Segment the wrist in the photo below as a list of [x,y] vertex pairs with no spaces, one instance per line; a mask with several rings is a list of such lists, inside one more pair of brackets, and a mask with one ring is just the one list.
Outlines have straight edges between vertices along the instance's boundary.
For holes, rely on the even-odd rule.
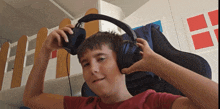
[[148,65],[149,65],[149,71],[151,72],[155,72],[162,68],[162,64],[164,62],[162,62],[164,57],[161,56],[161,55],[154,53],[156,54],[151,55],[150,58],[148,58],[150,62]]
[[165,76],[167,76],[168,72],[172,72],[172,69],[177,67],[175,65],[174,66],[172,62],[162,56],[158,54],[157,54],[151,59],[155,60],[151,63],[151,72],[155,72],[154,73],[162,78]]
[[47,49],[44,47],[42,47],[39,52],[36,60],[34,63],[34,65],[37,65],[38,66],[42,64],[42,62],[47,61],[49,61],[51,55],[51,51]]
[[45,41],[42,46],[41,51],[43,51],[45,53],[51,53],[53,50],[48,47]]
[[52,50],[45,47],[42,47],[40,52],[45,55],[50,55],[52,51]]

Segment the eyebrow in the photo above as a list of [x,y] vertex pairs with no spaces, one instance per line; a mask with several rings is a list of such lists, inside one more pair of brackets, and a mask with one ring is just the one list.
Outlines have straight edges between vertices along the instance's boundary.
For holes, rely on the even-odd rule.
[[[103,55],[108,55],[104,53],[98,53],[94,55],[93,56],[93,57],[97,57]],[[81,63],[89,61],[87,59],[83,59],[81,62]]]

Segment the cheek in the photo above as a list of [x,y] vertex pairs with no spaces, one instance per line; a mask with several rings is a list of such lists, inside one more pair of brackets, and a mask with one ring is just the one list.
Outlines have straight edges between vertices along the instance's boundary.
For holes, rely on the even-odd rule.
[[105,68],[101,70],[104,70],[106,75],[111,82],[111,83],[116,81],[118,78],[119,76],[119,79],[121,75],[122,76],[118,68],[117,64],[112,62],[112,63],[107,64],[109,65],[104,65],[104,67],[102,68]]
[[111,65],[107,68],[110,69],[111,72],[118,73],[120,72],[116,62],[112,62],[108,65]]
[[88,74],[89,73],[83,72],[83,77],[85,81],[85,82],[89,81],[89,77],[90,78]]
[[103,67],[105,67],[107,69],[113,70],[115,70],[113,71],[118,70],[119,72],[116,60],[111,58],[112,59],[108,59],[103,65]]

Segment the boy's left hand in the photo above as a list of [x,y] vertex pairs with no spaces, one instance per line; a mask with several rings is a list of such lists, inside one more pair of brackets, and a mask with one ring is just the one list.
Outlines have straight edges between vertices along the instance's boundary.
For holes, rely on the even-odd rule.
[[143,50],[141,51],[140,52],[141,56],[142,54],[142,59],[138,61],[128,68],[126,68],[122,69],[122,73],[127,74],[128,74],[138,71],[151,71],[151,67],[150,65],[152,61],[153,63],[153,61],[152,57],[155,56],[156,53],[152,50],[148,44],[149,43],[145,40],[141,38],[137,38],[136,41],[137,39],[137,45]]

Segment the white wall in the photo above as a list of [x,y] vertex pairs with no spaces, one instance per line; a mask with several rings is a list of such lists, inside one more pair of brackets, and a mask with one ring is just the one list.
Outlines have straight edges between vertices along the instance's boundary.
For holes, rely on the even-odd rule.
[[[99,0],[100,5],[98,6],[100,6],[99,9],[99,14],[101,14],[109,16],[118,20],[123,20],[125,16],[121,8],[110,3],[103,1],[104,0]],[[121,29],[117,26],[114,24],[110,22],[105,20],[103,20],[99,21],[100,25],[99,24],[100,30],[101,31],[115,31],[115,32],[120,34],[121,33]]]
[[126,23],[132,27],[132,28],[140,26],[143,26],[147,24],[151,23],[155,21],[161,20],[161,24],[163,25],[163,32],[169,41],[175,48],[180,49],[178,40],[177,35],[175,31],[175,27],[173,22],[172,15],[169,4],[168,0],[149,0],[148,2],[143,5],[133,13],[129,16],[123,20]]

